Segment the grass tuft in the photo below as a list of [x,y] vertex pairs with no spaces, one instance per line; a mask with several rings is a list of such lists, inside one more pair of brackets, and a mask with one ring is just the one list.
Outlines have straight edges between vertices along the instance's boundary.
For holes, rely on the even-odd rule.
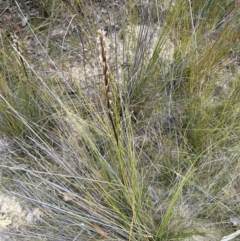
[[[119,4],[112,1],[71,1],[68,5],[65,0],[43,1],[38,6],[42,18],[29,19],[26,37],[24,30],[13,39],[2,33],[0,55],[0,133],[9,137],[14,144],[14,148],[0,166],[3,174],[1,178],[3,192],[17,196],[40,208],[43,213],[39,223],[26,225],[22,235],[28,237],[34,233],[36,240],[42,237],[48,240],[147,240],[151,241],[170,240],[196,240],[201,235],[206,240],[218,240],[236,230],[230,219],[239,217],[239,122],[239,68],[238,64],[239,46],[239,6],[233,1],[165,1],[143,4],[139,1],[129,0]],[[27,36],[33,36],[36,53],[28,53]]]

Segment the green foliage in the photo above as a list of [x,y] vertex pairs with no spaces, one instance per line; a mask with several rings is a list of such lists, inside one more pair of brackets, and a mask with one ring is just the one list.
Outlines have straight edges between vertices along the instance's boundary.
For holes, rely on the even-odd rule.
[[[94,22],[89,20],[90,10],[103,5],[111,17],[112,9],[102,1],[71,1],[71,7],[60,1],[41,1],[41,9],[48,14],[49,27],[54,26],[54,20],[59,19],[61,7],[68,11],[81,8],[81,16],[76,16],[76,24],[82,28],[80,33],[76,30],[71,36],[64,34],[61,44],[49,38],[50,29],[45,37],[49,43],[57,47],[51,52],[47,49],[43,63],[43,69],[34,69],[30,62],[9,45],[1,49],[0,62],[0,132],[10,137],[18,143],[21,152],[14,153],[17,160],[29,165],[24,171],[4,166],[4,179],[8,180],[6,189],[14,189],[16,193],[30,200],[44,211],[44,229],[50,240],[58,236],[60,231],[62,240],[101,240],[109,238],[109,240],[185,240],[199,234],[210,235],[203,223],[202,216],[206,223],[217,221],[216,225],[228,219],[232,213],[239,215],[236,193],[227,193],[229,185],[234,189],[239,180],[239,151],[234,149],[239,144],[239,117],[240,87],[237,73],[232,73],[237,69],[236,60],[237,51],[234,47],[239,33],[238,24],[238,14],[233,1],[179,1],[164,11],[166,17],[162,18],[158,1],[148,7],[138,6],[133,0],[127,2],[128,14],[122,14],[123,22],[118,33],[112,39],[110,30],[108,34],[109,48],[102,48],[102,62],[108,67],[103,70],[95,71],[102,63],[97,62],[96,30]],[[64,75],[72,70],[65,61],[64,43],[72,49],[71,55],[80,55],[79,66],[84,62],[76,82]],[[55,76],[46,75],[51,57],[60,57],[54,63]],[[150,30],[151,26],[161,21],[161,30],[153,43],[154,35]],[[166,45],[170,41],[174,47],[171,58],[165,58]],[[124,65],[127,60],[127,65],[120,74],[116,70]],[[146,10],[150,13],[148,18],[141,16]],[[14,166],[15,160],[9,159],[9,166]],[[119,50],[118,45],[123,45],[123,49]],[[221,234],[228,231],[226,227]],[[37,35],[37,30],[31,30]],[[35,232],[42,233],[42,229]],[[141,24],[138,29],[136,24]]]

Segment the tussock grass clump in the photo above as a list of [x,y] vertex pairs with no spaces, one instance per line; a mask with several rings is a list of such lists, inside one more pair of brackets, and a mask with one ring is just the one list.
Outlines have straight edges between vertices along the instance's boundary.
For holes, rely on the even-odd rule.
[[[117,4],[113,7],[103,1],[84,2],[74,1],[68,6],[64,1],[48,2],[44,1],[43,6],[48,15],[44,26],[49,26],[48,32],[39,32],[29,24],[29,30],[39,41],[44,54],[40,56],[42,63],[37,62],[22,52],[2,41],[0,56],[0,131],[14,141],[16,147],[0,166],[4,174],[1,178],[3,192],[23,198],[42,210],[42,219],[35,225],[30,224],[22,235],[53,240],[192,240],[201,234],[207,240],[218,240],[236,230],[230,220],[239,217],[239,191],[237,185],[239,181],[239,89],[236,40],[238,35],[239,11],[234,3],[229,1],[171,1],[166,10],[156,1],[150,4],[138,4],[134,1],[124,1],[123,5]],[[63,32],[59,31],[57,41],[51,30],[60,27],[53,20],[62,14],[54,11],[57,2],[65,15],[70,14],[70,20]],[[93,15],[92,11],[99,10],[99,16]],[[106,34],[98,28],[108,30]],[[141,17],[141,12],[149,14]]]

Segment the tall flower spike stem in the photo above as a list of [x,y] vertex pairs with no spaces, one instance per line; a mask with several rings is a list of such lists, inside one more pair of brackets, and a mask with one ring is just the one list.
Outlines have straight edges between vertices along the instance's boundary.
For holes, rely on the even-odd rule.
[[14,31],[13,30],[10,34],[10,37],[12,41],[12,43],[14,47],[17,52],[21,62],[24,72],[26,77],[28,78],[28,75],[25,63],[22,57],[22,50],[19,44],[18,37]]
[[98,36],[100,47],[99,45],[100,56],[102,63],[103,77],[104,81],[106,98],[107,103],[107,113],[108,117],[110,120],[114,133],[117,143],[118,145],[118,136],[116,128],[116,126],[113,115],[114,111],[113,110],[113,102],[112,97],[113,95],[111,90],[110,75],[109,67],[108,62],[108,55],[107,57],[108,49],[108,45],[105,38],[105,32],[102,30],[98,30]]

